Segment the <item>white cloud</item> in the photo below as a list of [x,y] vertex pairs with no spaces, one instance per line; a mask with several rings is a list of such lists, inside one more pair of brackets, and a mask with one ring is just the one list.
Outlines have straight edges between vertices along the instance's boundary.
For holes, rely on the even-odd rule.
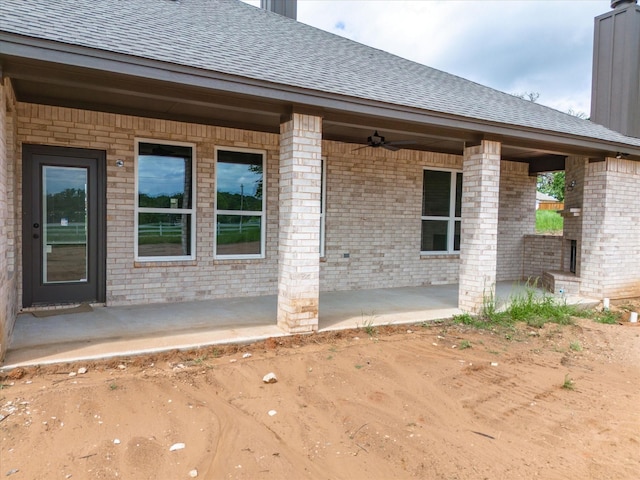
[[[538,92],[540,96],[538,102],[565,111],[570,110],[589,113],[594,17],[610,10],[610,0],[502,0],[381,1],[359,0],[298,0],[298,20],[313,26],[509,93]],[[247,2],[259,6],[259,0]]]

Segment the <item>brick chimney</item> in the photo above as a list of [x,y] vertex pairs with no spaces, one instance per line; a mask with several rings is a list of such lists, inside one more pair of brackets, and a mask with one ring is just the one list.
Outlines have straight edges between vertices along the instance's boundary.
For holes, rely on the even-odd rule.
[[261,8],[296,20],[297,14],[297,0],[261,0]]
[[640,138],[640,9],[634,0],[611,0],[612,10],[595,18],[591,112],[591,120],[625,135]]

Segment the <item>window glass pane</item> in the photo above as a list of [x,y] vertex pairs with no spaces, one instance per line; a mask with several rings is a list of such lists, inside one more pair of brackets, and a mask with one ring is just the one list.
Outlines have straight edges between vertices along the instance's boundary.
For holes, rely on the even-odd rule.
[[231,210],[260,212],[264,209],[262,203],[263,191],[263,168],[262,164],[263,158],[261,154],[242,152],[219,151],[216,169],[217,210]]
[[324,234],[325,227],[324,216],[321,216],[320,221],[320,234],[319,241],[320,245],[319,246],[320,256],[323,257],[324,255],[324,238],[325,232]]
[[216,229],[216,255],[238,255],[261,254],[261,216],[224,215],[218,215]]
[[191,215],[179,214],[140,213],[138,216],[138,257],[187,256],[191,255]]
[[425,170],[423,180],[423,203],[422,216],[450,216],[450,210],[451,172],[433,171]]
[[422,220],[422,230],[421,251],[447,251],[447,235],[448,221]]
[[325,200],[324,196],[325,194],[324,189],[325,191],[325,174],[324,170],[325,166],[325,161],[321,159],[321,175],[320,202],[320,213],[323,214],[325,206],[324,207]]
[[454,228],[454,251],[458,251],[460,250],[461,228],[461,222],[459,221],[455,221]]
[[462,173],[457,173],[456,176],[456,193],[455,216],[457,217],[461,217],[461,209],[462,187]]
[[191,154],[191,148],[175,146],[139,143],[138,178],[139,207],[158,208],[191,208],[192,203]]
[[325,253],[324,249],[325,223],[325,207],[326,197],[325,193],[326,185],[326,181],[325,160],[321,158],[321,169],[320,208],[320,256],[324,257]]

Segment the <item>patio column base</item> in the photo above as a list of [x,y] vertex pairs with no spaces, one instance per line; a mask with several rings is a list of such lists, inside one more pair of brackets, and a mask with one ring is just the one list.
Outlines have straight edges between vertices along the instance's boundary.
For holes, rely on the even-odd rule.
[[319,251],[321,184],[321,118],[305,114],[293,113],[288,120],[281,124],[280,145],[279,249],[277,325],[288,333],[308,333],[318,330],[319,284]]

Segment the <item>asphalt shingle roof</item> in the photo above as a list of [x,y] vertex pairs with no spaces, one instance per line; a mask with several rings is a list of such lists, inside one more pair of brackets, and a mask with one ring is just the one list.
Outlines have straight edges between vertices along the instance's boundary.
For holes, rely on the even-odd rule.
[[234,0],[1,0],[0,5],[0,30],[21,35],[81,46],[280,84],[474,119],[631,145],[640,146],[640,139],[630,138],[593,123],[373,48]]

